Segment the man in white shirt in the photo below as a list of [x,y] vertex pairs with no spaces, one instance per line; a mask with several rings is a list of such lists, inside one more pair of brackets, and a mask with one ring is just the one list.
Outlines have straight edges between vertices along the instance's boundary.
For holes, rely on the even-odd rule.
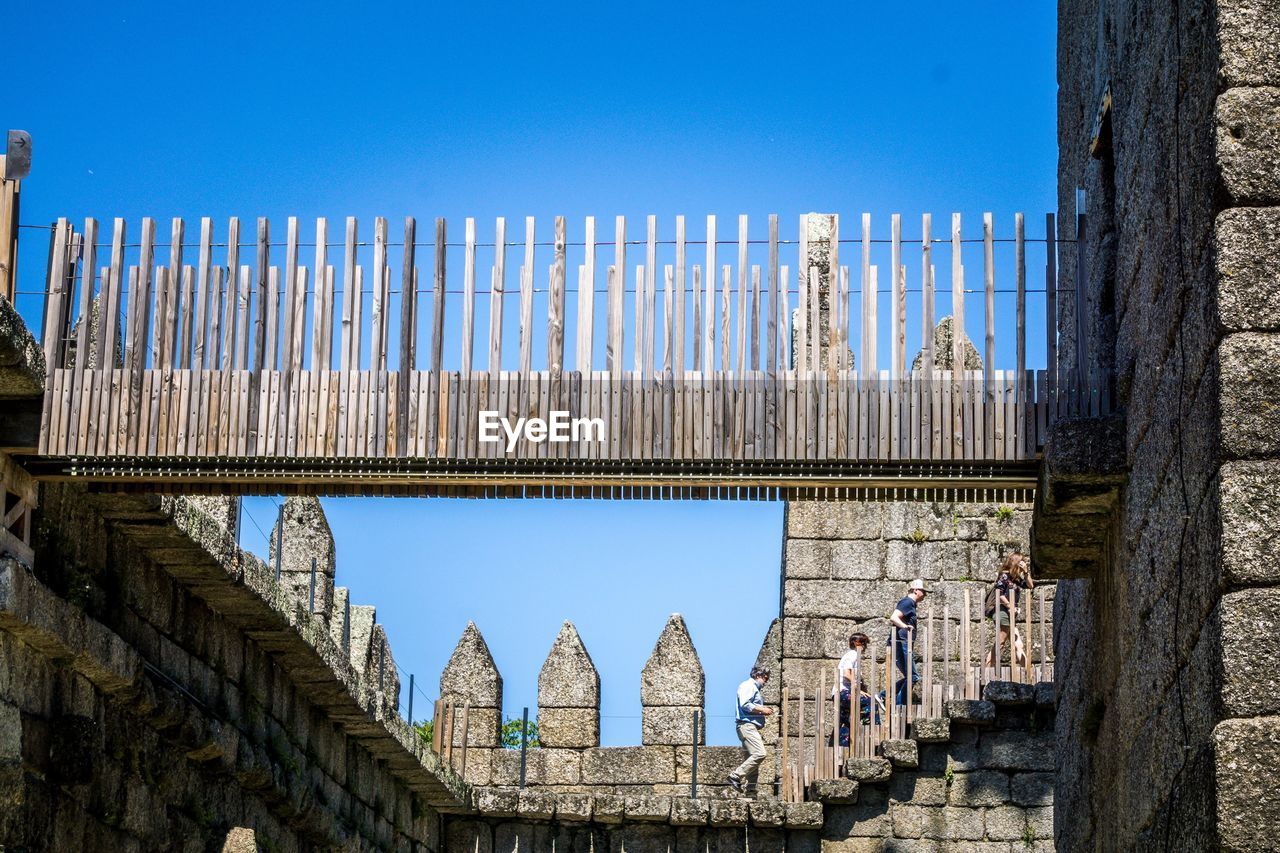
[[739,793],[754,793],[757,784],[759,766],[767,754],[760,732],[765,723],[765,717],[773,714],[773,710],[764,704],[762,689],[770,677],[770,670],[756,665],[751,672],[751,677],[738,687],[736,706],[736,727],[741,743],[747,749],[748,757],[728,776],[728,784]]

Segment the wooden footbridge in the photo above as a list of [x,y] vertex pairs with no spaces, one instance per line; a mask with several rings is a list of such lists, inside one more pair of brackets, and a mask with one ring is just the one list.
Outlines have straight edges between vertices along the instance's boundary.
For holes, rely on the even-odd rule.
[[[542,234],[531,217],[516,241],[502,218],[482,240],[472,218],[458,232],[440,218],[425,240],[411,217],[397,242],[381,217],[368,233],[352,218],[339,238],[322,218],[306,241],[297,218],[288,219],[282,241],[265,218],[250,235],[234,217],[220,233],[206,217],[193,235],[175,218],[167,243],[157,243],[155,221],[114,221],[109,235],[91,218],[79,229],[62,219],[52,228],[43,340],[47,371],[38,443],[18,456],[39,477],[81,479],[99,487],[221,492],[712,497],[892,496],[906,490],[983,492],[1029,489],[1049,422],[1062,413],[1105,410],[1108,394],[1095,375],[1027,367],[1028,310],[1043,318],[1043,364],[1056,365],[1057,284],[1054,216],[1047,215],[1043,239],[1027,239],[1020,213],[1009,236],[997,238],[990,214],[966,239],[958,213],[940,238],[925,214],[918,237],[904,240],[898,215],[876,240],[867,214],[851,236],[836,215],[807,214],[786,240],[776,215],[756,234],[745,215],[726,236],[711,215],[695,241],[683,216],[662,225],[651,215],[639,229],[620,216],[604,241],[590,217],[571,242],[563,216]],[[981,304],[981,350],[951,329],[965,327],[966,303]],[[1027,288],[1028,251],[1043,265],[1043,288]]]

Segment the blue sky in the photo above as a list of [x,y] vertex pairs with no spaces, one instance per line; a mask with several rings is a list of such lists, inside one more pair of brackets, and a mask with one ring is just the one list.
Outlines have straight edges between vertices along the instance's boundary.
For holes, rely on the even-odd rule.
[[[849,230],[863,210],[874,214],[876,237],[887,237],[887,213],[902,212],[905,235],[918,237],[921,211],[934,213],[936,236],[958,210],[976,237],[983,210],[995,213],[997,236],[1011,236],[1013,211],[1026,211],[1029,237],[1043,237],[1043,214],[1055,205],[1055,6],[1049,2],[861,4],[787,8],[771,4],[424,4],[352,7],[348,4],[22,4],[7,16],[10,78],[0,121],[33,134],[35,163],[24,189],[22,222],[38,226],[58,217],[157,217],[165,234],[168,217],[389,217],[418,216],[420,232],[433,217],[570,216],[571,232],[588,213],[611,225],[613,215],[689,215],[694,238],[706,213],[718,213],[724,231],[738,214],[781,214],[785,233],[805,210],[840,211]],[[777,610],[782,505],[727,503],[486,502],[348,499],[325,502],[339,542],[339,578],[361,602],[376,604],[402,664],[435,693],[437,674],[469,617],[484,631],[505,677],[508,714],[536,701],[536,673],[563,618],[576,622],[603,675],[606,743],[639,742],[638,673],[669,612],[684,612],[706,667],[710,713],[727,714],[728,698]],[[19,308],[33,325],[39,319],[46,232],[23,231]],[[1035,245],[1027,251],[1031,288],[1042,287],[1043,256]],[[981,296],[967,302],[968,332],[981,334]],[[730,721],[712,716],[711,741],[732,742]],[[248,505],[260,525],[268,527],[273,506],[264,498]],[[1037,329],[1043,295],[1031,293],[1029,326]],[[253,523],[246,521],[246,545],[265,552]],[[1029,363],[1042,364],[1043,347],[1032,334]],[[1010,286],[1005,258],[998,267],[998,287]],[[1000,294],[997,314],[1006,316],[1013,298]]]

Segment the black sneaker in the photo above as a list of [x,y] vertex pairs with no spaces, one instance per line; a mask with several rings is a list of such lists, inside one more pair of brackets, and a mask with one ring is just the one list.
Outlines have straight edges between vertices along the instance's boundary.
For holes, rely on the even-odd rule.
[[728,777],[728,784],[734,791],[740,794],[744,794],[744,791],[741,779],[735,775],[731,774]]

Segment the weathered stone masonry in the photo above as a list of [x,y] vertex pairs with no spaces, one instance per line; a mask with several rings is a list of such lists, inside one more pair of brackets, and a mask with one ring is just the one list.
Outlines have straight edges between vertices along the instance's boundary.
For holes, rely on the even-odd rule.
[[[1089,499],[1075,553],[1037,548],[1037,563],[1065,578],[1056,601],[1059,691],[1056,839],[1061,849],[1272,849],[1280,832],[1274,773],[1280,762],[1280,692],[1275,675],[1280,596],[1275,532],[1280,516],[1280,184],[1280,5],[1270,0],[1202,0],[1174,3],[1086,0],[1059,6],[1059,207],[1073,211],[1077,188],[1084,188],[1088,217],[1083,234],[1085,305],[1075,306],[1069,287],[1063,302],[1064,364],[1084,345],[1093,363],[1115,369],[1122,417],[1108,425],[1068,424],[1046,454],[1087,481],[1080,437],[1093,429],[1114,490],[1112,500]],[[1076,254],[1062,252],[1060,281],[1075,281]],[[1084,341],[1074,335],[1076,307],[1086,316]],[[1061,217],[1062,238],[1075,239],[1073,221]],[[1110,113],[1096,121],[1109,86]]]

